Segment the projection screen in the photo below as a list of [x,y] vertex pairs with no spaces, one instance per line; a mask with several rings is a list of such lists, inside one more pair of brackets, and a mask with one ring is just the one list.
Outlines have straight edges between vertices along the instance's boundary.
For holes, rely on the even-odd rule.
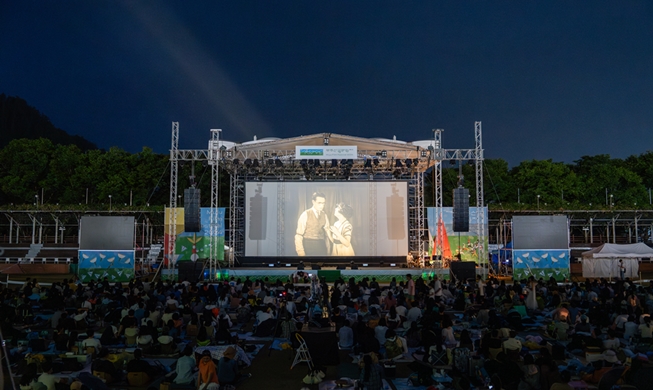
[[403,181],[385,182],[247,182],[245,186],[246,194],[245,209],[246,219],[245,256],[324,256],[343,257],[366,256],[405,256],[408,251],[407,183]]

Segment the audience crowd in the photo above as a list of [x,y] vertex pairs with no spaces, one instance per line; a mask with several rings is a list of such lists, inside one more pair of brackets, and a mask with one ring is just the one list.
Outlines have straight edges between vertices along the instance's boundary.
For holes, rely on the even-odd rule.
[[[149,384],[170,383],[168,388],[211,389],[237,387],[248,377],[241,371],[251,363],[238,332],[251,325],[253,337],[289,337],[301,327],[330,327],[337,333],[338,347],[351,355],[360,366],[359,385],[368,390],[382,389],[382,379],[391,376],[397,364],[407,363],[415,373],[412,382],[429,386],[438,372],[443,386],[464,389],[489,387],[510,390],[571,390],[575,381],[597,384],[611,369],[622,366],[618,380],[628,383],[647,365],[653,330],[650,315],[653,303],[653,288],[625,281],[590,280],[580,283],[559,283],[554,280],[526,280],[507,283],[496,278],[449,282],[435,276],[402,278],[381,284],[374,278],[338,280],[331,284],[300,271],[284,281],[237,279],[214,283],[181,281],[111,283],[106,279],[84,283],[68,279],[43,288],[36,279],[0,291],[3,317],[2,332],[17,383],[16,387],[24,390],[84,389],[102,390],[112,383]],[[89,373],[76,357],[85,353],[93,357]],[[177,360],[170,368],[155,362],[166,356]],[[222,345],[218,359],[213,352]]]

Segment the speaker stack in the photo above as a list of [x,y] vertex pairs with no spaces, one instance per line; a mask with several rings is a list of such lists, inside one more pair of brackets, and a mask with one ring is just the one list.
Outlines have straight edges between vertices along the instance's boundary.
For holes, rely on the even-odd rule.
[[456,279],[456,280],[465,282],[470,279],[475,280],[476,276],[476,263],[473,261],[452,261],[450,264],[450,271]]
[[469,232],[469,190],[463,187],[459,187],[453,190],[453,232]]
[[184,227],[185,232],[201,232],[200,201],[200,189],[194,188],[188,188],[184,190]]

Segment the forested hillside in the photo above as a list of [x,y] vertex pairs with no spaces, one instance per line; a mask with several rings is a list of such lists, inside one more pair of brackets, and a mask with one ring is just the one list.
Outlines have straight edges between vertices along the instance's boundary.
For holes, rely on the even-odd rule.
[[97,149],[96,145],[80,136],[72,135],[54,126],[49,119],[35,108],[28,105],[26,101],[18,97],[11,97],[4,94],[0,94],[0,147],[6,146],[11,140],[19,138],[26,138],[30,139],[47,138],[56,144],[67,145],[75,145],[84,151],[87,150]]

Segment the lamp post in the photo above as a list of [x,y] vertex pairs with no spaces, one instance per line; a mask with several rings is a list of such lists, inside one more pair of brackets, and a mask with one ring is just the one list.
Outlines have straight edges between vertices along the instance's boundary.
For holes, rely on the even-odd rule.
[[613,198],[613,194],[610,194],[610,207],[612,210],[613,205],[614,207]]
[[110,213],[112,210],[112,195],[108,195],[110,204]]
[[540,196],[538,193],[537,198],[537,207],[539,211],[540,208]]
[[35,196],[35,205],[37,209],[39,205],[39,196],[37,193]]

